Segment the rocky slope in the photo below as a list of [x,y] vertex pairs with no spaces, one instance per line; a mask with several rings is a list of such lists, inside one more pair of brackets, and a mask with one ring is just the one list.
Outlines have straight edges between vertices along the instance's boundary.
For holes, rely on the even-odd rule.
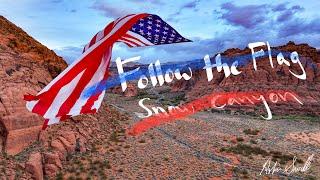
[[[316,49],[306,44],[296,44],[290,41],[288,44],[277,47],[272,47],[271,50],[273,51],[290,52],[297,51],[307,76],[306,80],[301,80],[290,74],[289,69],[297,74],[301,73],[300,67],[291,63],[291,66],[281,65],[277,64],[276,56],[273,56],[273,60],[274,68],[271,67],[268,57],[260,58],[257,62],[257,71],[254,71],[251,54],[251,50],[248,48],[242,50],[233,48],[227,50],[221,54],[223,60],[224,57],[234,58],[245,55],[248,55],[246,59],[240,61],[247,60],[249,64],[243,65],[238,69],[243,72],[240,75],[225,77],[223,72],[218,73],[215,67],[213,70],[213,78],[209,83],[207,79],[206,71],[204,70],[195,71],[192,78],[188,81],[178,81],[172,86],[174,91],[182,91],[186,92],[187,99],[190,101],[207,94],[211,94],[213,92],[226,92],[249,91],[284,90],[293,91],[302,98],[304,104],[300,105],[296,103],[292,103],[269,104],[274,113],[282,115],[287,114],[314,115],[320,115],[320,95],[319,91],[320,87],[320,55]],[[241,111],[245,111],[249,112],[258,111],[266,111],[262,108],[248,107],[233,105],[226,108]],[[290,58],[285,58],[290,62]],[[212,57],[212,62],[215,62]]]
[[[112,148],[113,144],[108,144],[115,141],[120,142],[124,142],[124,128],[127,124],[128,117],[119,113],[119,112],[111,107],[104,104],[99,112],[93,116],[89,115],[85,115],[74,118],[68,121],[54,126],[50,126],[47,130],[40,132],[37,141],[34,142],[25,149],[14,156],[2,155],[0,157],[0,178],[4,177],[7,179],[37,179],[37,180],[59,178],[61,170],[67,176],[73,176],[79,169],[70,168],[78,164],[79,159],[86,164],[99,161],[103,169],[109,169],[108,161],[103,159],[100,153],[107,151],[106,145]],[[83,173],[88,174],[88,172],[84,172]]]
[[0,16],[0,132],[0,141],[1,151],[5,151],[9,154],[15,154],[19,152],[37,139],[43,119],[27,111],[25,107],[25,102],[23,99],[23,95],[27,93],[36,93],[41,89],[64,69],[68,66],[63,59],[31,37],[20,28],[10,22],[2,16]]
[[126,116],[122,115],[105,104],[103,104],[99,113],[93,116],[87,115],[82,116],[56,126],[53,126],[44,131],[40,131],[43,123],[43,118],[26,110],[23,95],[29,93],[35,94],[39,91],[63,70],[67,65],[65,61],[43,45],[36,41],[21,29],[10,22],[2,16],[0,16],[0,178],[11,179],[42,179],[45,177],[55,177],[56,173],[63,169],[62,164],[66,165],[71,157],[80,153],[85,157],[87,152],[95,152],[100,140],[105,139],[109,139],[111,134],[120,130],[122,122],[126,120]]

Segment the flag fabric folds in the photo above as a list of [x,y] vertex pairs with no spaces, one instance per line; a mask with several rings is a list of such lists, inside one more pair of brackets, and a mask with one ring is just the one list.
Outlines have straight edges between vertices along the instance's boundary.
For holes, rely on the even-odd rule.
[[117,19],[109,24],[102,30],[98,32],[84,48],[82,55],[55,78],[43,89],[36,95],[25,95],[24,98],[27,101],[26,106],[29,111],[39,114],[45,118],[43,129],[52,124],[65,120],[70,117],[82,114],[97,112],[101,104],[105,94],[105,90],[101,91],[91,96],[85,96],[85,89],[96,87],[99,83],[108,79],[109,73],[108,69],[110,64],[113,44],[117,42],[122,42],[126,44],[130,47],[137,47],[186,42],[191,41],[181,36],[178,32],[156,15],[143,13],[141,14],[131,14]]

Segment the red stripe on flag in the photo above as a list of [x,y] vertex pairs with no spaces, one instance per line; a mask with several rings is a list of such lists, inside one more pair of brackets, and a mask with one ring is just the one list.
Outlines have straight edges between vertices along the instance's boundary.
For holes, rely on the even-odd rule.
[[[134,42],[129,39],[124,38],[120,38],[121,41],[126,43],[129,47],[129,45],[132,44],[135,46],[141,46],[135,42]],[[131,43],[129,44],[127,44],[126,42]]]
[[[38,101],[33,107],[32,111],[43,116],[48,110],[52,104],[62,87],[63,87],[69,83],[80,73],[84,71],[84,73],[80,79],[76,87],[72,93],[62,105],[60,106],[58,114],[53,114],[48,116],[57,117],[66,117],[70,110],[72,108],[84,89],[84,88],[90,81],[90,77],[92,77],[95,71],[98,67],[102,58],[103,54],[108,47],[111,46],[120,38],[140,19],[149,15],[147,14],[140,14],[131,18],[106,40],[106,39],[98,45],[95,49],[91,49],[81,60],[71,68],[59,79],[49,88],[44,92],[36,96],[32,96],[28,95],[25,97],[27,100],[31,100],[38,99]],[[114,23],[110,24],[112,25],[106,27],[105,30],[110,32]],[[46,119],[43,127],[45,128],[50,120]],[[95,42],[96,34],[89,44],[93,45],[91,42]],[[95,99],[94,97],[91,99]]]
[[89,44],[89,48],[90,47],[94,44],[96,43],[97,33],[91,40]]
[[44,123],[42,127],[42,130],[45,130],[48,126],[49,119],[45,119]]
[[78,99],[79,99],[82,92],[86,86],[90,81],[94,74],[98,68],[102,60],[102,58],[99,60],[99,57],[93,57],[91,58],[95,60],[91,62],[89,67],[86,69],[84,73],[80,79],[78,83],[71,94],[61,106],[57,115],[58,116],[62,116],[69,113],[69,112]]
[[128,34],[125,34],[124,37],[133,39],[138,41],[146,46],[147,46],[149,45],[145,43],[139,39]]
[[130,16],[134,15],[135,14],[130,14],[128,15],[127,15],[118,19],[117,21],[116,19],[116,24],[115,22],[114,27],[116,25],[124,19]]
[[[81,112],[82,113],[91,113],[92,111],[91,109],[94,104],[95,101],[98,100],[99,96],[101,95],[102,91],[100,92],[98,92],[89,98],[84,106],[82,107]],[[106,67],[108,69],[105,72],[104,77],[102,81],[106,80],[107,78],[108,80],[109,73],[108,68],[109,70],[110,61],[111,57],[109,57],[107,61],[109,61],[106,63],[108,63]]]
[[38,97],[30,94],[26,95],[25,94],[23,99],[26,101],[31,101],[38,100]]

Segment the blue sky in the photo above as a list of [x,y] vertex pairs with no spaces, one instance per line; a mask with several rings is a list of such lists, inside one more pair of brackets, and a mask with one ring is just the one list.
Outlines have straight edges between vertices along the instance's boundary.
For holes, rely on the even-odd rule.
[[146,2],[139,0],[58,0],[19,0],[19,2],[10,0],[0,0],[0,14],[4,16],[22,28],[29,34],[64,58],[70,63],[79,56],[83,47],[91,38],[97,32],[117,17],[130,13],[146,12],[159,15],[185,37],[195,42],[139,48],[127,48],[124,44],[118,43],[113,50],[113,60],[117,57],[125,58],[142,55],[142,62],[153,62],[158,59],[162,62],[188,60],[203,58],[205,54],[215,54],[224,50],[235,47],[244,48],[248,43],[258,41],[269,41],[272,46],[281,45],[291,40],[297,43],[307,43],[320,49],[320,0],[302,0],[281,1],[275,0],[267,1],[255,0],[229,1],[207,0],[178,0],[174,1],[152,0]]

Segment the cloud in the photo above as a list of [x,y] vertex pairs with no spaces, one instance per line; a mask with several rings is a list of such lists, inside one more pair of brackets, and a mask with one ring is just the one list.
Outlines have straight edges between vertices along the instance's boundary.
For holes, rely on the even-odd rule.
[[286,10],[286,7],[287,3],[282,3],[280,4],[279,4],[273,7],[272,10],[275,11],[282,11]]
[[288,3],[283,3],[276,5],[269,5],[265,4],[259,5],[253,5],[237,6],[232,3],[225,3],[221,5],[221,9],[225,12],[221,12],[221,19],[234,26],[241,26],[245,28],[250,29],[257,27],[265,22],[269,21],[276,17],[276,22],[283,23],[290,20],[298,13],[304,11],[304,8],[298,5],[290,6],[292,7],[287,7]]
[[[160,0],[149,0],[148,2],[152,4],[159,5],[164,5],[165,3]],[[136,0],[128,0],[133,2],[136,3],[146,3],[146,1]]]
[[[316,17],[313,19],[305,20],[307,19],[302,19],[299,13],[303,12],[304,8],[298,5],[289,6],[288,3],[283,3],[275,5],[268,5],[264,4],[260,5],[253,5],[237,6],[232,3],[225,3],[221,5],[221,9],[225,12],[220,12],[221,16],[220,18],[232,25],[234,29],[240,28],[241,31],[236,31],[236,32],[244,35],[244,39],[248,39],[248,35],[242,33],[251,34],[250,30],[251,31],[255,31],[264,32],[258,36],[264,39],[268,38],[277,39],[273,41],[282,42],[284,39],[288,40],[295,39],[301,40],[302,35],[307,36],[315,34],[320,34],[320,18]],[[237,33],[236,36],[240,36]]]
[[[221,13],[222,14],[221,18],[229,23],[233,28],[226,29],[222,32],[216,33],[215,37],[206,39],[190,38],[195,42],[152,47],[146,51],[137,52],[145,56],[156,57],[163,61],[189,60],[201,58],[206,54],[212,55],[223,51],[229,48],[245,48],[248,44],[253,42],[268,41],[272,46],[276,46],[285,44],[289,41],[294,41],[297,43],[310,43],[311,46],[320,47],[320,42],[316,41],[320,36],[320,18],[315,18],[308,21],[306,19],[302,19],[299,13],[303,11],[303,7],[295,5],[291,6],[287,4],[269,5],[264,4],[260,5],[254,5],[236,6],[231,3],[225,3],[220,7],[226,11]],[[134,52],[137,50],[133,49],[127,51],[127,55]]]
[[182,9],[195,9],[199,1],[200,0],[194,0],[196,1],[192,1],[185,4],[180,8]]
[[90,8],[97,10],[103,13],[104,16],[112,18],[116,18],[121,17],[128,14],[132,13],[127,9],[118,7],[114,7],[113,4],[109,3],[104,3],[99,1],[95,1],[91,7]]
[[169,18],[167,20],[175,22],[178,22],[179,18],[179,16],[183,13],[181,12],[185,9],[190,9],[196,11],[198,11],[198,9],[196,9],[197,5],[200,1],[198,0],[193,0],[184,4],[174,13],[170,15],[169,14]]
[[54,49],[54,50],[59,56],[63,57],[65,61],[69,64],[70,64],[75,60],[80,57],[81,54],[84,46],[66,46],[68,47],[63,47],[58,49]]
[[278,33],[278,37],[286,37],[298,35],[316,34],[320,34],[320,18],[317,18],[310,21],[306,21],[305,19],[300,19],[296,18],[285,24],[282,24],[280,28]]
[[100,12],[105,16],[111,18],[116,18],[121,17],[128,14],[136,13],[147,12],[153,8],[156,7],[161,7],[165,5],[165,3],[160,0],[140,1],[142,0],[127,0],[123,1],[120,3],[113,3],[101,0],[97,0],[89,7],[92,9],[96,10]]
[[50,2],[55,3],[60,3],[64,1],[62,0],[53,0]]
[[237,26],[241,26],[247,28],[253,28],[258,25],[266,21],[267,17],[268,10],[268,6],[264,4],[260,5],[253,5],[237,6],[232,3],[226,3],[222,4],[221,9],[225,11],[222,14],[221,19],[222,19],[233,25]]
[[[220,53],[229,48],[244,48],[250,43],[254,42],[267,41],[273,46],[283,45],[289,41],[294,41],[297,43],[308,43],[313,46],[320,47],[320,43],[318,40],[320,37],[320,17],[316,17],[305,19],[301,15],[305,8],[294,4],[283,3],[279,4],[260,4],[242,5],[231,3],[224,3],[219,7],[213,10],[220,16],[211,17],[207,16],[223,28],[210,31],[211,36],[201,36],[207,39],[202,38],[190,37],[191,32],[187,36],[195,42],[155,46],[139,48],[129,48],[125,45],[121,43],[114,44],[112,60],[120,56],[122,59],[137,56],[141,56],[141,62],[150,63],[158,59],[162,62],[191,60],[196,59],[201,59],[207,54],[212,55]],[[120,10],[106,3],[97,1],[90,7],[103,13],[106,17],[117,17],[131,12],[134,8],[129,6]],[[170,16],[165,20],[173,21],[169,18],[175,17],[175,20],[180,20],[184,18],[189,18],[188,13],[192,13],[202,4],[197,4],[199,1],[190,1],[181,4],[168,12],[176,12],[176,16]],[[80,55],[83,47],[65,47],[54,51],[66,59],[69,63],[73,60],[77,59]],[[155,3],[162,3],[162,1],[153,1],[147,5],[149,7]],[[127,0],[128,4],[138,0]],[[228,24],[223,24],[218,20],[222,20]],[[194,21],[191,16],[190,23]],[[212,24],[203,24],[209,26]],[[197,31],[197,27],[193,30]],[[141,6],[145,5],[141,3]]]
[[283,7],[285,8],[280,10],[281,12],[280,16],[278,16],[277,21],[280,22],[288,21],[288,20],[292,19],[295,14],[304,10],[305,9],[300,6],[299,6],[295,5],[297,6],[293,6],[290,8]]

